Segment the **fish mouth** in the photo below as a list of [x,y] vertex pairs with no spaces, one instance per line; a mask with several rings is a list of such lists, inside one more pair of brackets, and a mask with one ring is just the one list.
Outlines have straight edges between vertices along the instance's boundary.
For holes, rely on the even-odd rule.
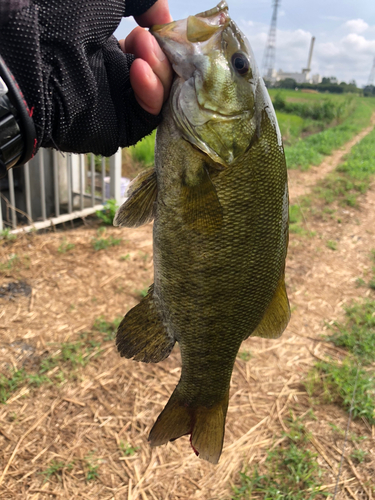
[[173,56],[172,51],[170,49],[171,42],[175,42],[182,44],[204,42],[208,40],[220,30],[224,28],[229,24],[231,20],[228,13],[228,6],[225,0],[222,0],[216,7],[183,20],[177,21],[162,25],[155,25],[150,28],[150,31],[155,37],[169,58]]

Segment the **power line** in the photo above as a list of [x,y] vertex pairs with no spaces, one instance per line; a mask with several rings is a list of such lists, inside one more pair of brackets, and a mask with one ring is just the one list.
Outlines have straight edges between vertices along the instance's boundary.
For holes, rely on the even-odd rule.
[[282,0],[274,0],[273,7],[273,12],[267,42],[266,48],[264,54],[262,66],[262,72],[263,76],[267,78],[271,78],[274,68],[275,70],[276,50],[276,36],[277,14],[278,8]]

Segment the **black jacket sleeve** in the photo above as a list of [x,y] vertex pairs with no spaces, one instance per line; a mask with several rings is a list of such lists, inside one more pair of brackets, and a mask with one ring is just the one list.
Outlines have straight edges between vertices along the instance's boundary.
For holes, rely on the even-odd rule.
[[153,130],[161,119],[146,112],[137,104],[129,79],[129,70],[134,57],[128,54],[123,54],[113,34],[123,16],[143,14],[156,0],[0,0],[1,12],[8,13],[7,22],[0,26],[0,52],[22,91],[35,123],[37,135],[37,146],[52,147],[77,153],[92,152],[96,154],[111,155],[119,148],[133,144]]

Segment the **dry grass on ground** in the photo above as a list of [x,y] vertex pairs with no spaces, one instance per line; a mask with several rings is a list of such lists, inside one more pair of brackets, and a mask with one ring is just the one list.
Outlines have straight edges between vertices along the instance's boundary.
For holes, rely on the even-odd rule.
[[[280,340],[249,339],[243,344],[234,368],[223,455],[217,467],[201,461],[193,454],[187,437],[153,450],[147,443],[148,432],[178,381],[180,368],[178,348],[165,361],[157,365],[147,365],[121,359],[115,351],[113,339],[92,326],[100,318],[110,322],[124,314],[139,301],[140,295],[152,281],[152,227],[148,226],[134,230],[111,228],[98,237],[96,221],[87,221],[85,226],[64,231],[25,235],[0,246],[0,287],[21,280],[32,288],[28,296],[14,293],[0,299],[0,373],[9,374],[9,368],[36,374],[47,360],[58,360],[44,373],[53,383],[44,379],[20,385],[0,408],[0,498],[27,500],[54,498],[102,500],[229,499],[240,470],[251,471],[256,463],[262,471],[268,450],[279,445],[293,418],[301,417],[312,436],[309,446],[317,453],[327,491],[333,491],[341,456],[344,436],[331,428],[345,429],[348,415],[335,405],[315,404],[307,395],[303,382],[309,369],[327,354],[340,361],[345,353],[322,340],[326,321],[343,318],[342,306],[358,296],[374,293],[354,286],[356,278],[363,276],[369,268],[368,251],[375,246],[375,189],[368,193],[359,210],[338,227],[334,220],[309,220],[310,230],[316,231],[314,238],[292,235],[287,270],[288,289],[293,311],[291,323]],[[360,465],[344,459],[337,499],[370,499],[373,485],[375,431],[361,419],[351,424],[351,437],[368,437],[360,445],[369,455]],[[95,251],[91,240],[110,237],[122,239],[118,245]],[[326,247],[325,241],[334,237],[339,243],[335,252]],[[356,439],[349,439],[346,456],[356,447]]]

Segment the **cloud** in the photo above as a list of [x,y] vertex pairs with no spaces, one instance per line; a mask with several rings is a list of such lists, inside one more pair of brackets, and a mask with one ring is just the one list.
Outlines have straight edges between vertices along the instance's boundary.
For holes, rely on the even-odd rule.
[[366,40],[363,36],[353,33],[351,33],[341,40],[341,44],[345,50],[353,54],[357,54],[361,53],[366,55],[375,54],[375,40]]
[[354,20],[350,20],[345,23],[344,23],[343,27],[351,31],[349,32],[360,34],[358,33],[362,33],[365,31],[369,28],[369,25],[362,19],[352,19]]
[[[338,80],[348,82],[355,79],[358,85],[366,85],[375,53],[375,30],[362,20],[353,19],[330,31],[318,35],[315,43],[311,66],[313,74],[319,73],[323,76],[336,76]],[[306,66],[312,34],[310,31],[300,29],[294,30],[286,30],[278,29],[276,36],[276,69],[281,69],[286,72],[299,72]],[[252,27],[244,21],[241,26],[252,46],[258,64],[261,68],[268,35],[268,25],[254,22]],[[343,36],[343,26],[351,31]],[[362,29],[362,34],[353,31]]]

